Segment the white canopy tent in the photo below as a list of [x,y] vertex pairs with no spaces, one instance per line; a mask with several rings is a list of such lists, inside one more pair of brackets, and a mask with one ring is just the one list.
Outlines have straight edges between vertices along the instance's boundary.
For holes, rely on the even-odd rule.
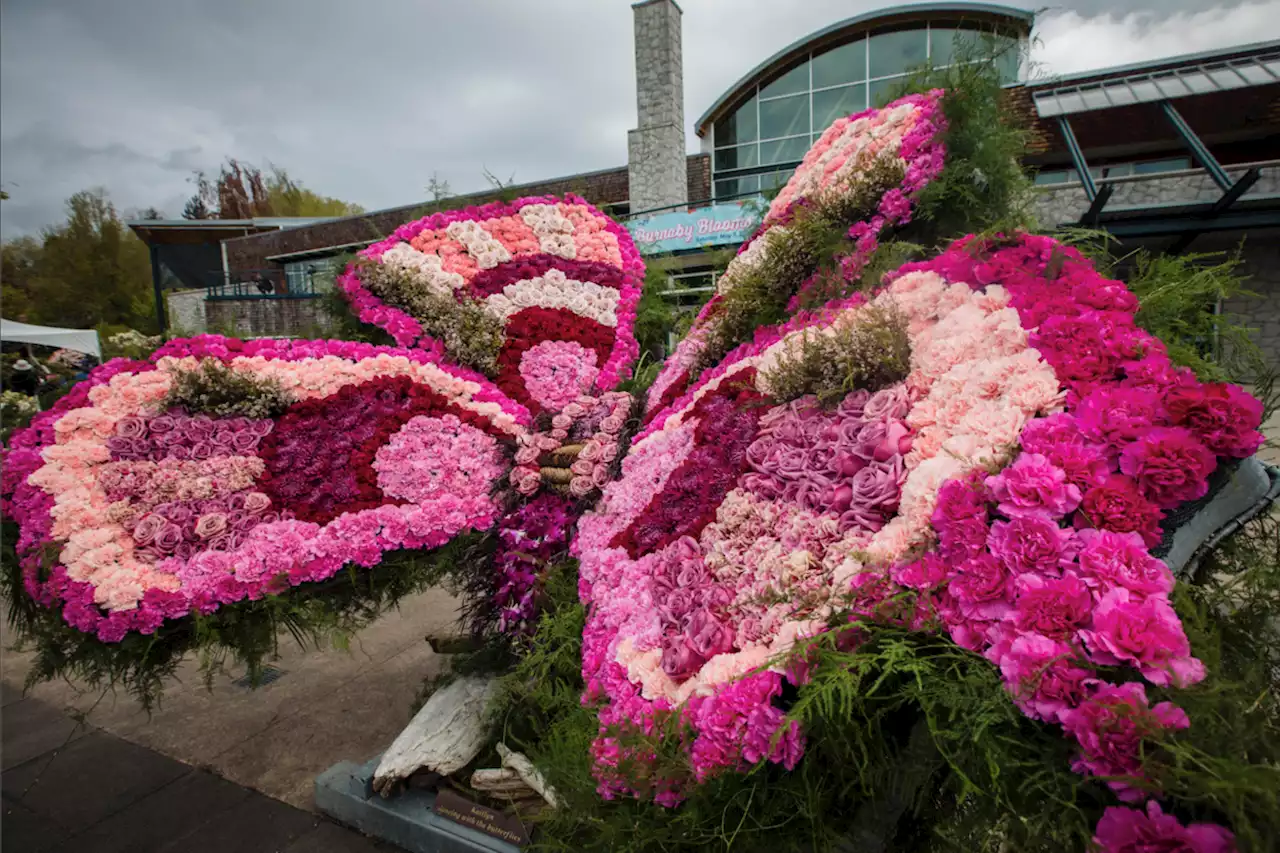
[[8,342],[18,342],[67,349],[92,355],[101,360],[101,350],[97,330],[68,329],[40,326],[0,318],[0,340]]

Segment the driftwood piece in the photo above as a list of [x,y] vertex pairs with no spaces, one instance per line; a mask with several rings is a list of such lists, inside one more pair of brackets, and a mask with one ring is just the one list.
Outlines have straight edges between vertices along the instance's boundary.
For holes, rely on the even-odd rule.
[[529,759],[521,753],[511,750],[504,743],[500,743],[496,746],[504,768],[514,771],[553,808],[558,808],[556,792],[547,782],[545,778]]
[[459,678],[431,696],[427,702],[385,752],[375,772],[372,783],[374,790],[387,797],[408,777],[422,769],[445,776],[460,770],[481,751],[488,739],[488,727],[485,713],[496,684],[496,678]]

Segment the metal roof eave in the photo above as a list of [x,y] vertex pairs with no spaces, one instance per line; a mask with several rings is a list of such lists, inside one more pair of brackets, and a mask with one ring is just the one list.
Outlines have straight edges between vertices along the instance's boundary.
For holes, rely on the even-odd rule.
[[731,86],[699,117],[694,126],[696,134],[701,137],[712,117],[753,79],[777,63],[810,43],[842,30],[873,23],[878,19],[905,14],[940,15],[951,13],[975,13],[1002,16],[1026,24],[1029,31],[1036,13],[1024,9],[995,4],[976,2],[953,2],[949,3],[928,3],[906,4],[881,9],[844,19],[807,35],[787,45],[753,68]]
[[1203,61],[1178,67],[1166,67],[1146,73],[1134,73],[1102,78],[1077,85],[1063,85],[1032,92],[1032,98],[1039,118],[1054,118],[1143,103],[1157,103],[1183,97],[1270,85],[1280,82],[1280,50],[1215,61]]

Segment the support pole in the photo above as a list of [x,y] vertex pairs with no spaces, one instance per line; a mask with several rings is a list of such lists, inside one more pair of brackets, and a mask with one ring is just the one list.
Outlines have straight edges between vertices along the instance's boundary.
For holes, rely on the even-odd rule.
[[1170,101],[1161,101],[1161,109],[1187,147],[1200,162],[1212,178],[1225,193],[1233,189],[1230,177],[1192,128],[1186,122]]
[[164,335],[167,329],[167,320],[162,289],[161,266],[157,246],[151,245],[149,249],[154,295],[159,334]]
[[1083,186],[1087,198],[1092,204],[1098,196],[1098,189],[1089,170],[1087,162],[1075,136],[1074,132],[1066,116],[1060,116],[1058,120],[1060,130],[1069,151],[1073,164]]

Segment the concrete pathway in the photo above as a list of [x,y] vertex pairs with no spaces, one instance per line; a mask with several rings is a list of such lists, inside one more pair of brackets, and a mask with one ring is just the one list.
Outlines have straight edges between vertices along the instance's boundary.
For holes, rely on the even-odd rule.
[[[426,677],[439,671],[442,662],[424,638],[452,634],[457,602],[443,590],[432,590],[404,601],[399,611],[388,614],[353,638],[349,649],[302,650],[287,636],[281,638],[280,678],[255,690],[235,683],[236,671],[217,678],[211,692],[203,684],[194,661],[185,662],[164,695],[162,705],[149,717],[127,695],[84,691],[80,686],[55,681],[35,686],[25,701],[39,701],[2,710],[5,746],[20,758],[22,748],[9,742],[10,725],[22,730],[22,715],[37,716],[51,708],[61,717],[82,717],[98,734],[93,743],[124,741],[145,749],[136,754],[157,754],[174,760],[173,766],[192,765],[301,809],[312,809],[312,784],[316,775],[342,759],[365,761],[386,747],[410,720],[412,700]],[[19,692],[32,661],[29,654],[14,651],[8,626],[0,628],[5,696]],[[51,745],[41,740],[39,749],[22,760],[44,753]],[[12,764],[6,754],[4,791],[9,792],[8,769]]]
[[224,853],[370,853],[395,849],[307,812],[69,718],[53,706],[0,684],[3,717],[0,834],[0,848],[9,853]]

